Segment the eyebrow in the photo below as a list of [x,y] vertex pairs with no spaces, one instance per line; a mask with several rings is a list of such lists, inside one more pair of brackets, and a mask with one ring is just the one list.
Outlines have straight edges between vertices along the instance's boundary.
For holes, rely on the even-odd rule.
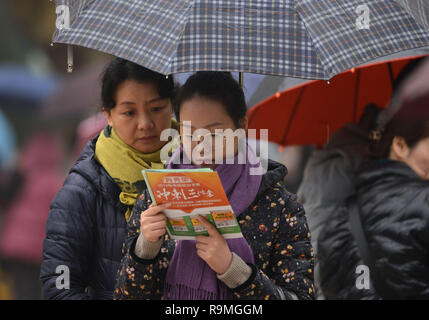
[[[155,98],[150,100],[146,102],[146,104],[150,104],[154,102],[160,101],[168,98],[159,97],[157,98]],[[132,101],[124,101],[120,103],[118,104],[120,105],[135,105],[136,103]]]
[[147,103],[151,103],[167,99],[169,98],[157,97],[159,98],[155,98],[151,100],[147,101]]
[[[221,125],[223,124],[219,122],[215,122],[213,123],[212,123],[203,127],[204,128],[208,128],[220,125]],[[183,122],[179,123],[183,126],[190,127],[188,126],[186,124],[185,126]],[[195,128],[194,129],[196,128],[191,125],[191,128]]]
[[135,102],[129,101],[124,101],[119,104],[120,105],[126,105],[130,104],[135,105]]

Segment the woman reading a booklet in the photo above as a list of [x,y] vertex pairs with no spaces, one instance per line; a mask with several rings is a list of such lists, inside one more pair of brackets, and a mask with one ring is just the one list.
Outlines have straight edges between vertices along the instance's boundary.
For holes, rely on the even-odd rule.
[[[229,129],[234,132],[238,129],[247,130],[246,106],[243,92],[240,86],[229,74],[221,72],[198,72],[189,78],[180,91],[175,104],[175,114],[180,123],[181,147],[172,155],[167,169],[183,169],[208,167],[217,172],[234,213],[239,223],[243,237],[226,240],[204,216],[197,217],[208,232],[207,236],[201,235],[192,240],[173,241],[166,233],[166,216],[164,212],[169,204],[154,206],[147,190],[142,193],[134,206],[128,225],[128,234],[123,249],[124,256],[118,272],[114,294],[114,299],[314,299],[313,276],[313,266],[314,260],[309,231],[302,205],[297,202],[295,195],[288,192],[283,181],[288,169],[282,165],[269,159],[267,172],[255,174],[255,166],[261,167],[253,151],[249,146],[243,160],[242,140],[234,139],[233,148],[226,143],[216,149],[214,154],[206,154],[208,149],[202,149],[198,141],[191,141],[202,137],[214,140],[220,136],[219,132]],[[219,148],[223,151],[223,158],[219,157]]]
[[123,59],[114,59],[108,66],[103,76],[101,92],[103,107],[109,125],[96,137],[88,143],[52,203],[46,227],[46,236],[43,246],[43,261],[40,275],[43,285],[43,295],[45,299],[112,299],[115,275],[122,257],[121,248],[126,232],[126,223],[135,200],[146,186],[140,171],[150,168],[164,168],[160,158],[161,149],[168,146],[166,141],[160,141],[159,137],[162,130],[176,126],[176,121],[172,119],[173,111],[171,100],[175,91],[173,80]]

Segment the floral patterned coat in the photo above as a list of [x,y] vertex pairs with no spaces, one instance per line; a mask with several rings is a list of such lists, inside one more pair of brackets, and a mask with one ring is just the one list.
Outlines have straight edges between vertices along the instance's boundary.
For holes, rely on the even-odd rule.
[[[252,204],[237,217],[243,234],[253,251],[255,260],[255,265],[249,264],[253,270],[250,278],[244,283],[235,289],[231,289],[236,299],[314,299],[313,274],[314,257],[310,239],[310,234],[303,207],[297,200],[295,195],[287,192],[283,179],[287,172],[286,167],[280,164],[270,160],[267,173],[264,174],[258,194]],[[128,223],[128,234],[123,247],[123,258],[117,276],[114,294],[114,299],[163,299],[163,287],[167,269],[175,248],[175,241],[165,235],[161,249],[158,255],[152,260],[141,259],[135,255],[134,251],[140,227],[140,213],[148,208],[151,203],[150,197],[146,190],[135,204],[131,217]]]

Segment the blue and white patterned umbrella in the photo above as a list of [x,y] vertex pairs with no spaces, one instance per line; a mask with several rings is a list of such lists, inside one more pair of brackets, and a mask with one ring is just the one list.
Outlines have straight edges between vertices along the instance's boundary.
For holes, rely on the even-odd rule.
[[209,70],[246,72],[314,79],[329,79],[342,71],[382,56],[405,50],[429,45],[429,28],[414,14],[421,11],[409,7],[408,0],[222,0],[57,0],[57,27],[52,42],[87,47],[129,60],[163,74]]

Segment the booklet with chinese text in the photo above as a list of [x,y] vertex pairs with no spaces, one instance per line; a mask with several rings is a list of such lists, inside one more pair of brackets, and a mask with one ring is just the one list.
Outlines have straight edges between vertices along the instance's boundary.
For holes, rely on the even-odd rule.
[[148,169],[142,171],[145,179],[148,190],[155,205],[159,205],[165,203],[171,203],[170,207],[164,211],[167,217],[167,229],[171,238],[180,240],[189,239],[194,239],[198,235],[208,235],[206,229],[201,225],[196,217],[199,215],[206,216],[211,223],[216,226],[217,230],[225,239],[238,238],[243,237],[239,225],[228,200],[220,180],[218,174],[210,169]]

